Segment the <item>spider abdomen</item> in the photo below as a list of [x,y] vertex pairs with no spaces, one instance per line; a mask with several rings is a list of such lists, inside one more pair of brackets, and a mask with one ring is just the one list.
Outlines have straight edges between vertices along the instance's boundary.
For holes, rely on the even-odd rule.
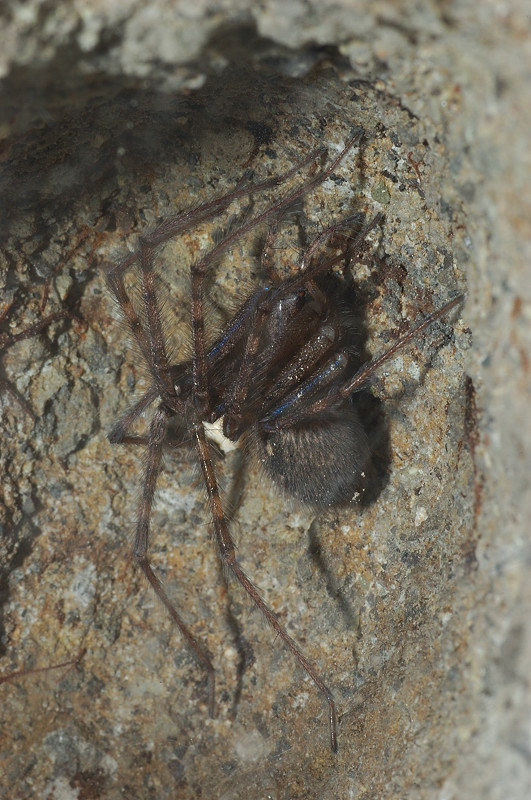
[[348,504],[360,489],[363,479],[363,474],[370,461],[370,451],[367,437],[355,408],[345,404],[338,408],[303,420],[294,425],[272,431],[259,430],[257,437],[257,448],[259,461],[272,482],[288,495],[306,505],[317,507],[339,506]]

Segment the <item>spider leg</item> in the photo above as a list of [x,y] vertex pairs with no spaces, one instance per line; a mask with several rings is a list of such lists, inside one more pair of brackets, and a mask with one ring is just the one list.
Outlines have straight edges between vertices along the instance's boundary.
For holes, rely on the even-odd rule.
[[161,470],[162,458],[162,449],[167,429],[168,418],[171,414],[170,410],[161,405],[155,411],[150,427],[146,463],[142,494],[139,509],[133,555],[156,594],[165,607],[187,643],[198,664],[204,668],[207,674],[208,682],[208,707],[210,717],[214,716],[215,671],[209,655],[206,650],[193,635],[173,606],[160,581],[154,572],[148,556],[148,548],[150,520],[157,480]]
[[[291,280],[286,282],[285,287],[285,293],[293,292],[301,284],[301,277],[304,277],[305,281],[310,281],[319,274],[329,269],[336,260],[340,260],[342,256],[330,261],[318,261],[312,265],[310,258],[318,245],[342,228],[349,224],[355,220],[359,220],[359,216],[355,214],[334,224],[320,233],[311,244],[303,256],[299,272],[293,276]],[[349,243],[348,251],[351,260],[362,246],[369,232],[379,225],[384,220],[384,214],[378,213],[357,233]]]
[[[149,436],[145,435],[138,435],[135,434],[131,435],[125,435],[120,443],[120,444],[133,445],[145,447],[149,446]],[[186,440],[177,441],[169,439],[163,442],[163,448],[173,450],[183,447],[189,447],[190,443]]]
[[135,404],[119,421],[108,434],[108,439],[110,443],[115,444],[125,443],[127,438],[127,432],[134,422],[142,413],[158,396],[158,388],[152,385]]
[[338,390],[323,400],[325,405],[315,409],[319,411],[323,408],[331,405],[339,399],[343,399],[363,387],[369,377],[384,363],[392,357],[401,349],[420,334],[424,330],[435,321],[446,314],[464,299],[464,295],[460,294],[440,308],[430,314],[418,324],[408,331],[379,356],[372,360],[361,368],[349,381],[345,386],[341,386]]
[[313,403],[308,404],[308,395],[324,388],[339,376],[347,364],[347,354],[341,351],[335,353],[321,369],[282,401],[281,405],[262,418],[263,429],[267,431],[289,428],[302,419],[319,414],[328,409],[338,405],[354,392],[362,389],[370,377],[377,369],[411,341],[436,320],[447,313],[463,299],[463,295],[459,295],[441,308],[427,316],[422,322],[412,328],[379,356],[363,366],[344,384],[340,383]]
[[[282,406],[287,411],[289,407],[289,395],[287,400],[283,400],[294,386],[304,387],[303,379],[305,375],[309,375],[309,388],[318,388],[313,371],[318,365],[336,345],[339,337],[339,329],[328,323],[319,327],[313,336],[308,340],[276,378],[273,386],[265,393],[256,412],[259,419],[265,420],[268,410],[276,407],[277,403],[282,402]],[[300,392],[296,392],[295,399]]]
[[[306,249],[302,257],[298,267],[300,273],[305,273],[308,269],[311,260],[315,252],[326,240],[330,238],[339,231],[349,226],[355,221],[359,221],[360,217],[359,214],[352,214],[342,219],[323,230],[317,235]],[[364,231],[364,235],[360,242],[364,239],[368,231]]]
[[[338,378],[348,365],[348,353],[342,350],[334,353],[317,372],[312,374],[294,390],[281,400],[281,404],[262,417],[261,425],[265,431],[277,430],[292,427],[300,420],[308,417],[308,403],[311,396],[321,391]],[[320,406],[321,400],[317,400],[310,408],[310,414],[328,407],[333,403],[325,403],[323,407]]]
[[140,319],[126,290],[123,279],[126,268],[136,261],[137,257],[136,252],[133,256],[108,270],[106,277],[109,287],[113,293],[128,324],[132,334],[138,345],[143,357],[148,365],[150,355],[149,344]]
[[268,288],[261,288],[254,291],[248,299],[229,323],[219,339],[209,351],[207,355],[207,365],[210,370],[229,353],[232,348],[246,336],[251,321],[257,304],[268,294]]
[[340,350],[332,355],[328,361],[317,373],[312,375],[294,391],[282,400],[282,404],[262,418],[261,422],[265,431],[277,430],[292,427],[301,419],[320,414],[324,411],[340,403],[355,391],[359,391],[378,368],[416,337],[437,319],[446,314],[462,300],[463,296],[459,295],[441,308],[427,316],[423,321],[409,330],[383,353],[362,367],[344,384],[339,383],[332,389],[313,403],[308,405],[308,399],[312,394],[323,389],[339,377],[348,364],[348,354]]
[[[150,520],[156,486],[162,463],[162,451],[166,438],[169,418],[184,410],[184,401],[179,397],[180,389],[174,383],[172,371],[169,367],[159,310],[157,306],[153,265],[154,245],[148,239],[141,239],[139,253],[142,281],[142,295],[145,309],[146,323],[145,330],[126,291],[121,275],[117,271],[110,279],[137,341],[145,357],[153,378],[153,384],[111,432],[111,440],[146,445],[147,451],[142,493],[139,505],[133,555],[156,594],[164,605],[183,636],[196,660],[206,671],[208,680],[209,714],[213,717],[214,711],[215,672],[210,657],[206,650],[194,636],[172,604],[161,583],[153,570],[148,555]],[[162,401],[154,412],[147,437],[127,436],[126,432],[134,421],[158,395]]]
[[147,363],[157,386],[162,395],[175,395],[176,391],[170,370],[162,327],[162,323],[155,292],[155,274],[153,269],[154,255],[154,248],[150,241],[140,238],[140,256],[142,280],[142,292],[146,313],[150,355]]
[[277,635],[280,637],[318,689],[326,698],[328,705],[328,716],[330,731],[330,744],[333,752],[337,751],[337,716],[333,694],[319,676],[314,666],[304,655],[260,595],[259,591],[242,569],[236,559],[235,546],[229,531],[226,517],[222,505],[203,424],[197,415],[190,422],[190,431],[196,446],[207,490],[210,509],[214,525],[214,532],[222,565],[228,573],[234,576],[253,602],[260,610]]
[[[153,249],[203,221],[207,221],[221,213],[235,200],[241,197],[279,185],[288,179],[300,169],[327,152],[326,147],[318,147],[300,162],[282,174],[255,184],[245,184],[245,176],[238,184],[234,190],[218,198],[206,202],[164,220],[150,233],[143,236],[141,241],[148,247]],[[147,342],[142,336],[140,322],[127,295],[123,282],[123,277],[126,271],[141,258],[141,252],[135,251],[118,264],[111,267],[107,272],[108,283],[121,307],[134,335],[138,342],[145,357],[148,356]]]
[[[162,324],[156,300],[155,285],[155,275],[153,267],[155,247],[150,237],[143,235],[140,239],[140,252],[134,255],[134,260],[140,259],[142,282],[142,296],[146,314],[147,330],[145,330],[141,320],[126,289],[123,278],[126,268],[132,262],[130,257],[109,271],[107,275],[108,282],[120,306],[128,324],[153,377],[156,394],[175,395],[175,388],[171,377],[162,329]],[[141,412],[144,406],[143,397],[139,402]]]
[[278,228],[283,215],[281,213],[271,222],[262,248],[261,259],[260,261],[262,272],[267,272],[270,280],[273,284],[278,284],[281,280],[274,267],[272,254],[274,242],[278,232]]

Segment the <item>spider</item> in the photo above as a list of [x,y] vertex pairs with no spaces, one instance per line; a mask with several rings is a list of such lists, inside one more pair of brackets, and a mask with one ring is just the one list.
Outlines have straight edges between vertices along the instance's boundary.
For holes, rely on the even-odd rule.
[[[209,434],[213,425],[221,427],[225,439],[235,443],[245,436],[254,448],[264,470],[282,491],[316,508],[347,504],[358,490],[371,454],[352,396],[381,364],[462,299],[457,297],[406,333],[378,358],[361,366],[356,344],[359,334],[338,288],[342,278],[331,274],[341,258],[348,264],[361,252],[367,234],[384,220],[380,214],[365,225],[358,214],[334,224],[315,237],[303,254],[295,274],[282,280],[271,263],[271,251],[280,218],[296,200],[324,181],[364,135],[358,129],[331,163],[220,240],[191,266],[192,360],[170,364],[155,287],[154,255],[157,247],[191,227],[224,211],[236,198],[279,185],[327,153],[321,147],[280,177],[252,185],[245,177],[232,192],[163,221],[153,232],[140,237],[139,249],[107,272],[108,281],[150,372],[150,387],[109,433],[109,442],[142,444],[147,450],[133,553],[139,566],[182,634],[192,654],[208,675],[208,713],[214,714],[215,667],[204,645],[192,634],[154,572],[148,554],[151,513],[164,447],[168,442],[170,420],[180,422],[182,442],[195,448],[205,485],[217,549],[225,572],[239,583],[327,701],[331,750],[337,751],[337,715],[333,694],[239,565],[212,462]],[[213,344],[206,345],[204,296],[207,274],[220,255],[241,236],[268,219],[270,223],[261,260],[270,280],[249,295]],[[134,265],[139,264],[143,310],[139,315],[125,287],[124,275]],[[323,244],[352,227],[357,228],[341,256],[316,257]],[[130,433],[132,424],[151,404],[156,404],[145,437]]]

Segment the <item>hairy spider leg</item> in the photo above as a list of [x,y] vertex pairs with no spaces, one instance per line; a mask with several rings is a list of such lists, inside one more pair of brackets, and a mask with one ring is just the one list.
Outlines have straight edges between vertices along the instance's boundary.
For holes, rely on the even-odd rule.
[[278,283],[280,279],[274,266],[273,261],[273,257],[274,243],[277,235],[280,222],[283,216],[284,210],[282,210],[270,224],[266,236],[262,249],[260,262],[262,273],[266,272],[272,283]]
[[[141,499],[139,505],[133,555],[156,594],[165,607],[187,643],[198,664],[206,670],[208,683],[208,709],[210,717],[214,715],[215,690],[215,670],[207,650],[193,635],[176,610],[152,568],[148,555],[150,522],[157,481],[162,467],[162,451],[167,432],[169,418],[177,413],[183,413],[184,405],[172,380],[155,293],[155,278],[153,269],[154,251],[152,244],[140,238],[140,261],[142,281],[142,293],[146,314],[146,331],[127,294],[121,274],[115,273],[116,280],[111,283],[123,308],[132,331],[145,357],[155,384],[149,389],[126,417],[125,422],[131,422],[158,396],[163,398],[153,414],[147,439],[147,451]],[[121,428],[113,431],[115,438],[126,430]]]
[[[163,446],[167,431],[168,419],[175,413],[183,412],[184,407],[171,378],[160,318],[156,301],[153,266],[154,246],[150,241],[140,238],[140,261],[142,280],[142,292],[146,314],[147,334],[127,294],[123,281],[123,272],[116,271],[109,280],[149,367],[154,381],[154,387],[147,391],[128,416],[131,421],[158,396],[164,398],[155,411],[149,429],[143,487],[139,506],[133,554],[156,594],[165,607],[187,643],[196,660],[206,670],[208,682],[208,708],[210,716],[214,715],[215,685],[215,671],[208,652],[193,635],[173,606],[159,579],[154,572],[148,557],[149,533],[151,515],[157,480],[161,470]],[[113,431],[115,437],[121,432]]]
[[360,389],[366,381],[381,365],[392,357],[401,349],[435,321],[445,315],[453,308],[461,302],[464,298],[464,294],[459,294],[441,308],[429,314],[427,317],[401,337],[382,354],[369,362],[365,367],[361,368],[345,386],[341,388],[340,393],[342,397],[346,397],[356,390]]
[[302,404],[301,399],[309,392],[324,388],[336,378],[344,369],[346,365],[345,354],[340,352],[334,355],[318,374],[311,377],[290,396],[284,400],[283,404],[263,419],[264,430],[269,431],[290,427],[300,420],[316,415],[340,403],[354,392],[362,389],[370,377],[382,364],[386,362],[436,320],[445,315],[463,299],[463,295],[459,295],[437,310],[430,314],[421,322],[412,328],[379,356],[365,365],[345,384],[331,389],[327,394],[310,405]]
[[[298,267],[299,274],[306,275],[312,258],[317,249],[328,239],[332,237],[334,234],[352,224],[354,221],[360,222],[360,214],[352,214],[326,228],[317,235],[304,252]],[[383,220],[383,214],[378,214],[371,221],[368,226],[364,227],[355,237],[352,246],[354,250],[359,247],[364,240],[369,231]],[[324,264],[319,264],[319,271],[324,270]]]
[[147,443],[147,438],[134,435],[127,435],[127,431],[132,426],[135,421],[155,400],[159,395],[158,387],[152,385],[139,399],[134,405],[119,421],[113,428],[108,435],[109,442],[113,444],[143,443]]

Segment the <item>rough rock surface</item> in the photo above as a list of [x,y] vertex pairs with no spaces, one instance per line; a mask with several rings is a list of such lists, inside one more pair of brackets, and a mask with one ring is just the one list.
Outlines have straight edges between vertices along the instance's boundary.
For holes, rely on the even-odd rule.
[[[23,331],[51,312],[65,312],[42,332],[2,349],[2,373],[33,408],[35,421],[5,389],[1,394],[0,697],[0,783],[5,796],[62,800],[98,798],[395,798],[528,797],[531,789],[529,566],[529,293],[530,221],[529,120],[530,25],[520,1],[509,10],[494,3],[343,3],[245,2],[103,2],[97,3],[14,3],[0,26],[2,65],[0,274],[4,333]],[[267,484],[251,459],[246,459],[242,487],[233,488],[236,460],[228,456],[216,465],[223,484],[236,501],[232,524],[240,559],[282,621],[334,691],[339,709],[339,753],[329,753],[325,702],[240,592],[219,571],[194,454],[183,449],[167,456],[152,522],[152,557],[169,595],[212,654],[217,671],[216,718],[207,716],[205,679],[130,558],[142,457],[141,449],[110,445],[105,434],[145,387],[144,368],[105,284],[105,271],[164,217],[229,190],[250,167],[258,179],[279,174],[323,143],[333,155],[359,125],[365,138],[326,182],[298,202],[285,221],[275,256],[281,269],[290,270],[310,237],[347,213],[386,214],[355,271],[372,354],[459,290],[468,294],[464,308],[433,328],[381,370],[373,387],[386,412],[388,474],[370,504],[318,514],[292,505]],[[245,199],[217,218],[161,248],[157,261],[168,333],[178,359],[189,355],[189,265],[251,210]],[[261,228],[242,239],[218,262],[209,292],[212,331],[258,280]],[[281,187],[253,198],[252,209],[264,208],[285,190]],[[303,183],[307,169],[288,185]]]

